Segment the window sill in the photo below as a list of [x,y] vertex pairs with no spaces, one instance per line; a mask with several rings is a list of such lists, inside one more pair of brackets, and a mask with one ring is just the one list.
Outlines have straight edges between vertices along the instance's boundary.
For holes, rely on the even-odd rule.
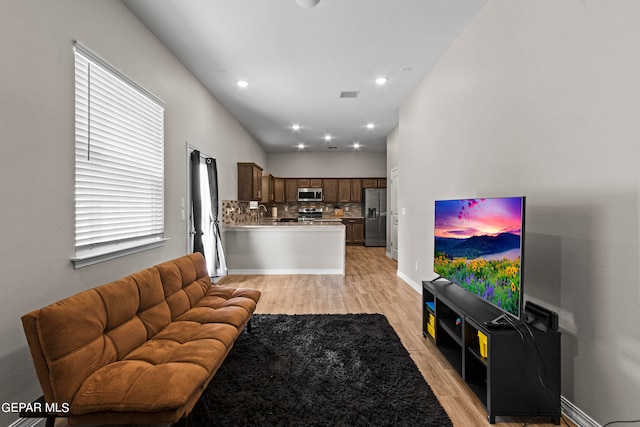
[[125,256],[160,247],[164,245],[168,238],[163,238],[150,241],[137,242],[124,246],[120,246],[116,248],[111,248],[99,251],[88,251],[73,258],[71,260],[74,265],[74,269],[77,269],[114,259]]

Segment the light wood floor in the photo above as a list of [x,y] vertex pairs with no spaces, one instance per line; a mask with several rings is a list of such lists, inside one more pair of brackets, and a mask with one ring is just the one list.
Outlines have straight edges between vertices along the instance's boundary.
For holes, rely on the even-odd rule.
[[[218,284],[235,287],[249,287],[261,290],[263,294],[255,313],[288,314],[360,313],[381,313],[386,316],[421,372],[456,426],[466,427],[489,426],[483,406],[431,342],[422,336],[421,294],[397,276],[397,263],[385,255],[385,248],[366,248],[362,246],[347,246],[346,276],[291,275],[247,276],[227,276]],[[539,420],[513,419],[499,417],[496,425],[508,427],[526,425],[550,426],[548,417]]]
[[[346,276],[328,275],[240,275],[228,276],[220,281],[219,285],[257,288],[263,293],[255,313],[291,314],[381,313],[385,315],[452,420],[455,427],[466,427],[489,426],[483,406],[431,342],[422,336],[421,315],[421,295],[397,276],[397,263],[386,256],[384,248],[367,248],[360,246],[347,246]],[[499,417],[496,426],[513,427],[527,425],[551,427],[548,418],[531,420],[503,418]],[[66,422],[62,421],[55,426],[66,427]],[[568,421],[563,417],[563,426]]]

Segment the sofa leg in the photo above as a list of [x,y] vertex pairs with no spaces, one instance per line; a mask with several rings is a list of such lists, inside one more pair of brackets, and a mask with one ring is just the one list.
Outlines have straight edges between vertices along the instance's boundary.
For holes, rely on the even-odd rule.
[[252,328],[251,319],[249,319],[249,321],[247,323],[246,327],[247,333],[252,333]]
[[192,417],[193,411],[190,412],[184,416],[184,427],[189,427],[191,423],[190,422]]
[[[46,411],[29,409],[30,410],[23,410],[18,413],[21,418],[43,418],[46,420],[45,427],[54,427],[56,419],[58,415],[54,413]],[[41,396],[31,404],[29,408],[37,407],[35,408],[45,408],[46,406],[44,399],[44,396]],[[62,413],[61,417],[65,417],[67,415]]]

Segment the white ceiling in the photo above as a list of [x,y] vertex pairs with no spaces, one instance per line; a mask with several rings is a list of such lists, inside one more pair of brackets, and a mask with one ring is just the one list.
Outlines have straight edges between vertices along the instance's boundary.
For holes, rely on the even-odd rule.
[[[386,135],[397,125],[399,107],[484,4],[485,0],[323,0],[312,9],[299,7],[295,0],[122,0],[267,151],[296,151],[299,143],[304,142],[306,151],[352,151],[354,142],[360,142],[362,151],[386,151]],[[360,91],[357,98],[340,98],[341,91]],[[381,87],[374,82],[378,76],[388,76],[388,83]],[[240,79],[248,80],[249,86],[241,90],[235,83]],[[330,143],[322,139],[326,134],[334,136]],[[291,129],[292,124],[300,124],[298,132]],[[367,129],[366,123],[375,123],[374,129]]]

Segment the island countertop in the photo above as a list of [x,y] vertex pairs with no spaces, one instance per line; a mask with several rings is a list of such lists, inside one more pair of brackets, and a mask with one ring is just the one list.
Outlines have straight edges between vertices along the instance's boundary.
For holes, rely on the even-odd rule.
[[221,226],[222,230],[229,229],[227,230],[240,229],[253,229],[260,228],[258,229],[286,228],[299,229],[303,228],[308,229],[313,229],[320,228],[324,229],[328,227],[344,227],[341,220],[316,220],[314,221],[286,222],[268,221],[264,221],[253,223],[246,223],[226,224]]
[[230,274],[345,274],[345,225],[340,221],[321,221],[286,222],[263,221],[255,223],[228,224],[221,226],[223,244]]

